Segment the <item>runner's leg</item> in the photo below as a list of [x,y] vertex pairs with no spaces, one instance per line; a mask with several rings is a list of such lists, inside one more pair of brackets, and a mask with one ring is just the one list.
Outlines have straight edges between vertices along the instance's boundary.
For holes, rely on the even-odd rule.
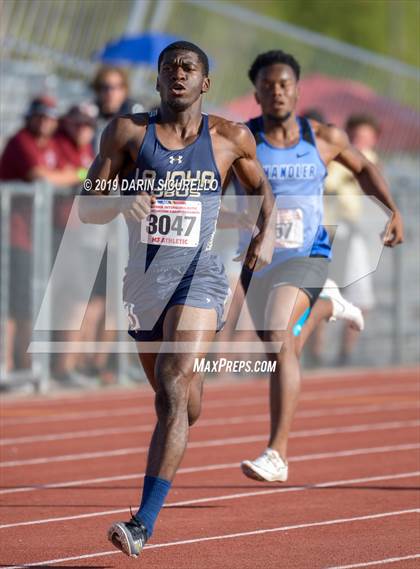
[[300,333],[295,342],[297,356],[300,357],[303,348],[309,338],[319,324],[324,320],[328,321],[331,317],[333,313],[333,309],[331,300],[327,298],[318,298],[311,310],[308,318],[304,324]]
[[[158,419],[150,447],[146,472],[148,476],[156,476],[171,481],[175,474],[184,453],[187,442],[189,421],[188,416],[188,405],[190,393],[201,393],[201,389],[192,386],[196,375],[193,370],[195,358],[203,357],[207,354],[204,343],[213,341],[217,324],[217,316],[214,310],[202,309],[189,306],[176,305],[171,307],[166,315],[163,330],[163,342],[171,342],[175,349],[170,353],[159,353],[155,362],[156,396],[155,402]],[[194,344],[189,353],[181,352],[176,349],[176,342],[188,342]],[[186,327],[192,330],[177,330],[181,318]]]
[[269,443],[269,447],[277,451],[285,461],[287,457],[287,443],[293,418],[298,401],[300,390],[301,377],[299,360],[296,351],[296,340],[293,334],[293,326],[309,306],[310,302],[306,293],[293,286],[277,286],[270,292],[266,312],[266,323],[264,337],[265,341],[274,342],[284,342],[279,353],[269,353],[268,357],[277,364],[275,370],[270,377],[270,406],[271,428]]

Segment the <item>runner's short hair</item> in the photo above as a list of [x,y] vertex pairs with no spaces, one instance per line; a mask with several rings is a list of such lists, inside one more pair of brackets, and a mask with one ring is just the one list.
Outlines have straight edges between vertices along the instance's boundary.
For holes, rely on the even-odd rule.
[[272,50],[258,55],[249,69],[248,76],[252,83],[255,84],[258,73],[263,68],[275,64],[284,64],[291,67],[295,75],[297,81],[299,80],[301,68],[298,62],[292,55],[280,50]]
[[164,56],[167,52],[174,51],[189,51],[193,52],[197,54],[199,60],[203,67],[204,73],[207,76],[209,73],[209,61],[208,57],[202,49],[195,44],[187,41],[178,41],[170,44],[163,49],[160,54],[158,60],[158,72],[160,69],[161,63]]

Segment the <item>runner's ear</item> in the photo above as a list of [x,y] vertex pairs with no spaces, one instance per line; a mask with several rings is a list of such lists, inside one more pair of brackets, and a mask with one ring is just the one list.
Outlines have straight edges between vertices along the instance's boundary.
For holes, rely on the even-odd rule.
[[201,94],[206,93],[209,91],[210,85],[210,78],[208,77],[204,77],[202,85]]
[[260,105],[261,104],[257,93],[255,90],[254,95],[254,97],[258,105]]
[[160,92],[160,88],[159,79],[158,77],[156,80],[156,91],[159,92]]

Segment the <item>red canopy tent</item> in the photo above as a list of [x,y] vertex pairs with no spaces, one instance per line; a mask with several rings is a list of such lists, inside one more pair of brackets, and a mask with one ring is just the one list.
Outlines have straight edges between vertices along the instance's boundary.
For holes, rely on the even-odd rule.
[[[312,74],[300,80],[300,97],[298,105],[298,114],[314,107],[323,113],[326,121],[343,127],[349,115],[356,113],[366,113],[375,117],[381,127],[379,146],[383,151],[417,151],[420,146],[420,114],[413,109],[406,107],[395,101],[379,95],[370,88],[359,82],[318,74]],[[229,102],[224,108],[233,119],[246,120],[261,113],[260,109],[255,100],[253,92]]]

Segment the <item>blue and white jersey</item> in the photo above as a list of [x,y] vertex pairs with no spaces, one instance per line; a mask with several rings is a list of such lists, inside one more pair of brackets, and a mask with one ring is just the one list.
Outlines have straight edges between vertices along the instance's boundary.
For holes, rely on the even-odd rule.
[[[169,267],[187,267],[194,260],[204,263],[210,257],[220,204],[222,186],[221,177],[215,161],[209,129],[209,115],[203,114],[199,135],[195,141],[184,148],[171,150],[162,145],[156,134],[156,114],[150,113],[146,134],[138,154],[134,171],[125,181],[141,181],[141,188],[154,194],[157,198],[157,202],[147,219],[140,223],[128,219],[129,241],[129,258],[127,270],[136,269],[143,271],[150,269],[164,270]],[[127,183],[127,194],[134,194],[131,186]]]
[[[320,256],[331,258],[331,248],[328,235],[323,225],[323,184],[327,171],[317,149],[315,136],[308,120],[300,117],[297,119],[300,127],[300,137],[298,143],[291,147],[281,148],[272,145],[266,138],[263,131],[263,118],[259,117],[249,121],[247,125],[254,135],[257,145],[257,156],[271,185],[277,208],[276,231],[276,243],[272,263],[260,271],[255,272],[255,276],[261,276],[278,265],[292,258],[310,256]],[[250,238],[249,233],[240,230],[240,251],[245,248]],[[240,185],[236,180],[235,187],[238,194],[244,193]]]

